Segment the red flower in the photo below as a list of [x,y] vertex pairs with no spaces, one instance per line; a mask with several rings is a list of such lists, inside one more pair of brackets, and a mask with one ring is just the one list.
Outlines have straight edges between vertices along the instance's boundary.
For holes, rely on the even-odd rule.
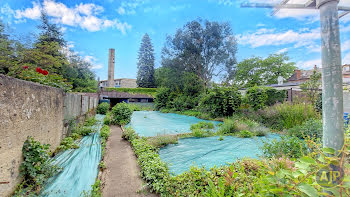
[[39,67],[37,67],[36,70],[36,72],[41,73],[44,71]]
[[42,74],[46,76],[47,74],[48,76],[48,71],[47,70],[43,70],[42,73]]
[[23,69],[28,69],[30,67],[26,66],[23,66]]

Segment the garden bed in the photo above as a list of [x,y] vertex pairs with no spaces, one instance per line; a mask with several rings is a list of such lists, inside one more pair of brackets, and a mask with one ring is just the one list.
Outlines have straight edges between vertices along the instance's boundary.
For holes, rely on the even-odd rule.
[[191,116],[182,115],[170,113],[163,113],[156,111],[134,111],[131,118],[131,122],[127,125],[126,124],[126,128],[131,127],[135,130],[138,135],[146,137],[168,134],[175,135],[173,134],[191,133],[190,129],[191,125],[200,122],[211,122],[215,125],[217,125],[221,122],[217,121],[212,121],[204,120]]
[[218,136],[203,138],[188,138],[180,139],[177,144],[171,144],[160,149],[159,155],[162,160],[169,164],[170,173],[171,172],[177,175],[189,170],[191,166],[195,166],[204,167],[209,170],[211,168],[215,166],[220,166],[227,165],[238,160],[236,159],[251,158],[257,159],[263,154],[260,148],[263,144],[262,141],[269,141],[281,138],[276,134],[270,134],[264,137],[242,138],[231,136],[224,136],[220,141]]

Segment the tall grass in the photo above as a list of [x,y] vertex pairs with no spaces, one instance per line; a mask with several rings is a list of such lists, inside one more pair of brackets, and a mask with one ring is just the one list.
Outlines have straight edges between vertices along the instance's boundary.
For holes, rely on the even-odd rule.
[[259,114],[262,116],[264,123],[272,128],[281,130],[284,129],[288,129],[293,127],[297,125],[300,125],[309,119],[313,118],[314,119],[320,119],[320,113],[316,112],[313,106],[309,104],[304,103],[300,103],[294,104],[287,102],[286,102],[282,104],[277,104],[269,108],[259,111]]
[[157,148],[163,147],[169,144],[177,144],[178,142],[178,137],[174,135],[158,135],[154,137],[152,137],[147,139],[147,143]]

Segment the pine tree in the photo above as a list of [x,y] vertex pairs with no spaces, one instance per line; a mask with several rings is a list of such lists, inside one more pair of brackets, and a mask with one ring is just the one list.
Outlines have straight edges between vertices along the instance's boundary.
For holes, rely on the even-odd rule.
[[154,60],[155,62],[153,45],[152,45],[150,37],[146,34],[145,34],[142,39],[142,40],[138,55],[138,62],[137,67],[138,65],[137,81],[136,81],[138,86],[140,87],[147,88],[151,88],[155,87],[154,70]]

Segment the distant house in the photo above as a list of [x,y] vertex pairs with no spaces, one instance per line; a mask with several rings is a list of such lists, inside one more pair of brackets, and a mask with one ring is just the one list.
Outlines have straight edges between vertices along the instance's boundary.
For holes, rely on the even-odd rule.
[[[115,84],[114,87],[119,88],[137,88],[137,86],[136,79],[124,78],[120,78],[118,79],[114,79]],[[101,81],[100,82],[99,87],[108,87],[107,80],[103,80]]]
[[[316,64],[313,69],[309,70],[302,70],[298,69],[294,71],[294,73],[287,81],[282,84],[272,84],[267,86],[272,87],[273,87],[277,89],[288,89],[293,88],[293,90],[300,90],[300,89],[299,85],[303,83],[308,80],[313,73],[314,69],[315,70],[318,72],[322,72],[322,69],[317,67]],[[343,80],[343,84],[345,85],[349,85],[350,83],[350,64],[346,64],[342,66]]]
[[314,68],[314,69],[310,70],[299,70],[299,69],[294,71],[294,74],[286,81],[293,83],[299,84],[304,82],[308,80],[313,73],[315,69],[318,73],[323,71],[315,65]]

